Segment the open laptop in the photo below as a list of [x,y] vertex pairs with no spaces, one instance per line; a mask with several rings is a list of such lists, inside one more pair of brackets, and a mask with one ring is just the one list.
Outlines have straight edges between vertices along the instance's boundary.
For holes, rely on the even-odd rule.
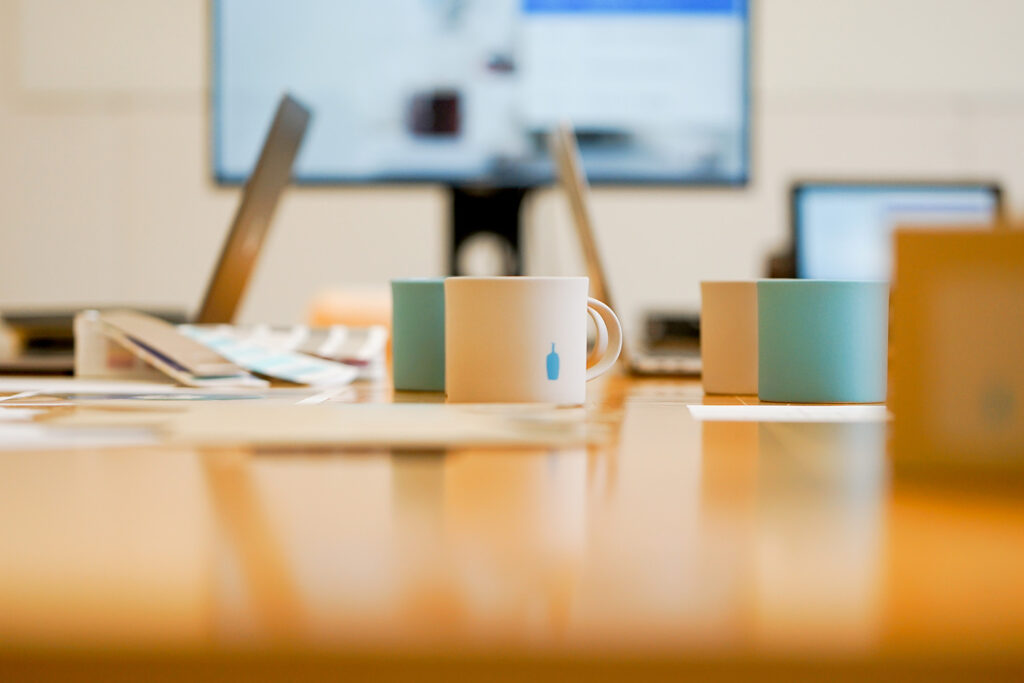
[[[281,195],[291,178],[293,164],[305,135],[311,116],[310,111],[291,96],[284,95],[279,104],[255,167],[243,191],[242,198],[198,312],[192,320],[197,323],[232,323],[234,319],[256,264]],[[14,357],[0,360],[0,373],[52,373],[69,374],[73,371],[74,354],[72,349],[53,351],[45,349],[31,349]],[[45,323],[55,336],[65,333],[69,339],[75,310],[62,312],[37,312],[5,313],[4,318],[9,325],[17,325],[20,318],[28,326],[34,319]],[[90,308],[123,308],[123,306],[82,306],[78,310]],[[173,322],[184,322],[181,316],[163,315]]]
[[930,181],[926,180],[876,181],[819,180],[796,182],[791,189],[792,255],[796,278],[889,280],[891,276],[893,231],[900,226],[915,226],[932,228],[975,226],[980,229],[990,229],[1002,216],[1002,192],[998,183],[973,181]]
[[[568,196],[573,221],[581,247],[590,281],[591,295],[616,309],[595,236],[589,198],[589,185],[583,169],[574,131],[569,124],[561,124],[552,134],[548,144],[556,165],[559,181]],[[624,341],[621,356],[632,373],[643,375],[690,376],[699,375],[701,371],[701,361],[699,349],[676,349],[662,352],[636,351]]]

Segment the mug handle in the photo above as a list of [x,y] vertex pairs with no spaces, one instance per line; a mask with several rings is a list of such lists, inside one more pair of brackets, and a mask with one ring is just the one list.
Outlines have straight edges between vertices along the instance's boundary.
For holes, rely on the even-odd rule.
[[608,344],[608,329],[603,319],[596,309],[588,307],[587,312],[595,327],[596,335],[593,347],[587,357],[586,364],[587,368],[593,367],[606,352]]
[[595,321],[598,331],[598,342],[588,361],[595,356],[601,356],[592,366],[587,367],[586,380],[589,381],[605,373],[614,365],[620,354],[622,346],[622,328],[619,320],[613,311],[605,304],[593,298],[588,298],[588,313]]

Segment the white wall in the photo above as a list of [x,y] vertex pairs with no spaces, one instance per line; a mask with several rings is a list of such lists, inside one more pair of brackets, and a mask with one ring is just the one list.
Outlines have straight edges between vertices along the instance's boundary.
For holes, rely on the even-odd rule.
[[[754,182],[743,190],[599,189],[594,196],[599,235],[621,308],[631,321],[646,307],[696,307],[699,279],[758,276],[766,253],[786,239],[786,189],[795,176],[990,177],[1003,181],[1015,210],[1024,199],[1024,3],[1017,0],[762,0],[754,3]],[[238,190],[214,187],[208,170],[207,5],[201,0],[0,0],[0,305],[110,301],[195,307],[236,203]],[[313,293],[332,284],[375,284],[394,276],[441,274],[444,260],[446,212],[444,193],[436,187],[293,190],[286,196],[242,314],[243,320],[301,321]],[[562,197],[545,190],[528,205],[530,271],[537,273],[580,272]]]

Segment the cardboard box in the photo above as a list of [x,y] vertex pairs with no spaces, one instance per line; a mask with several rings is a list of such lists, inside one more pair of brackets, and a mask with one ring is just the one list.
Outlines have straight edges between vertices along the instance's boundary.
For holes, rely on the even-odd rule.
[[890,451],[897,474],[950,475],[960,480],[1006,478],[1024,482],[1024,231],[972,231],[898,230],[895,237],[895,272],[892,301],[890,376],[890,406],[893,416]]

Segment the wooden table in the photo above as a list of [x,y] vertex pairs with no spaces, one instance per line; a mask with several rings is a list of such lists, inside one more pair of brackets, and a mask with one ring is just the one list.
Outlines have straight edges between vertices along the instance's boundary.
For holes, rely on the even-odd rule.
[[[345,671],[390,676],[499,678],[498,673],[557,679],[596,673],[608,677],[771,674],[786,678],[942,676],[1024,676],[1024,501],[1014,496],[963,493],[891,481],[882,423],[814,424],[695,422],[685,406],[705,400],[696,381],[613,378],[592,384],[588,408],[591,421],[609,427],[608,442],[586,448],[522,451],[256,453],[246,449],[197,450],[161,447],[0,453],[0,679],[71,672],[108,680],[111,672],[186,675],[229,672],[297,680]],[[358,390],[359,400],[390,400],[390,389],[374,385]]]

